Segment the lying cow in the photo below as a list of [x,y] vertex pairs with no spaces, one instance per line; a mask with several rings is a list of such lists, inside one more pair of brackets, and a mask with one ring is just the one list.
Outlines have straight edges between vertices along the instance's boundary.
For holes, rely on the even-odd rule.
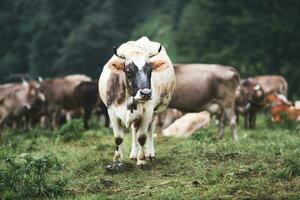
[[249,78],[245,80],[242,80],[240,85],[237,90],[235,103],[237,116],[240,114],[244,115],[245,119],[244,120],[244,124],[245,128],[255,128],[256,122],[256,116],[257,112],[261,110],[264,106],[265,99],[265,95],[263,90],[259,83],[253,79]]
[[46,99],[39,89],[39,84],[35,81],[23,81],[23,83],[17,83],[5,84],[0,86],[0,126],[2,127],[5,123],[12,122],[20,122],[27,117],[29,112],[30,113],[35,106],[39,104]]
[[84,118],[84,125],[87,130],[88,128],[88,122],[92,114],[92,111],[97,108],[100,110],[101,114],[104,115],[105,121],[105,127],[109,127],[109,118],[106,107],[99,97],[98,90],[98,81],[85,81],[83,82],[82,82],[75,88],[74,93],[74,98],[76,101],[76,106],[82,108],[84,113],[83,120]]
[[284,117],[289,120],[296,121],[300,121],[300,109],[295,107],[290,101],[288,101],[286,97],[282,95],[274,94],[268,96],[268,101],[273,103],[272,104],[271,112],[272,114],[272,121],[276,123],[282,123],[284,119],[282,118]]
[[208,112],[204,111],[205,112],[195,113],[188,113],[177,119],[174,122],[164,129],[163,128],[162,134],[165,136],[170,136],[182,138],[185,138],[189,137],[198,130],[208,125],[210,120],[210,115]]
[[68,75],[70,76],[60,77],[62,78],[45,79],[41,84],[41,89],[42,91],[45,95],[46,99],[48,116],[52,117],[52,128],[57,128],[58,124],[58,121],[60,121],[61,114],[61,110],[63,109],[67,111],[72,111],[76,109],[77,109],[75,97],[74,99],[74,91],[77,86],[82,82],[87,81],[91,81],[91,78],[84,75]]
[[284,77],[276,75],[266,75],[264,76],[259,76],[253,77],[254,80],[258,82],[261,86],[266,95],[273,94],[281,94],[285,96],[289,95],[288,94],[288,84]]
[[169,108],[165,110],[158,115],[157,128],[157,133],[160,134],[162,133],[162,130],[166,128],[176,120],[182,116],[183,114],[183,113],[176,109],[171,109]]
[[136,41],[130,41],[121,45],[117,51],[115,48],[115,55],[105,64],[99,80],[99,91],[101,99],[107,107],[112,127],[114,132],[116,148],[113,160],[113,164],[108,166],[108,170],[114,167],[123,161],[123,145],[124,129],[132,128],[132,147],[130,155],[130,159],[137,159],[137,165],[142,165],[146,164],[146,158],[150,159],[155,157],[153,139],[152,135],[156,125],[157,114],[165,109],[171,100],[172,94],[175,88],[175,76],[173,66],[164,48],[159,43],[150,41],[148,38],[144,37]]
[[239,76],[235,69],[231,67],[225,67],[220,65],[202,64],[178,64],[174,66],[177,84],[173,97],[169,106],[171,108],[175,108],[183,112],[196,112],[207,111],[217,116],[219,120],[219,133],[218,137],[222,138],[224,134],[224,127],[227,120],[229,120],[233,138],[236,142],[238,140],[235,110],[235,92],[239,84]]

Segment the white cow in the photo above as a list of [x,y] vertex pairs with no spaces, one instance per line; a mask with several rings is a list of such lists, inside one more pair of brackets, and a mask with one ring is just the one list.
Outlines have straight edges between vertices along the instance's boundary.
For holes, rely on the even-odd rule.
[[114,49],[115,54],[105,65],[99,79],[99,91],[101,99],[107,107],[115,138],[116,149],[113,160],[113,164],[108,166],[108,168],[113,168],[121,163],[123,159],[123,144],[124,130],[131,127],[132,133],[132,147],[130,155],[130,159],[137,159],[137,165],[142,165],[146,164],[146,160],[155,157],[153,139],[152,135],[156,125],[157,114],[165,109],[168,105],[171,99],[176,83],[173,65],[164,48],[159,43],[150,41],[147,37],[143,37],[136,41],[130,41],[121,45],[118,49]]

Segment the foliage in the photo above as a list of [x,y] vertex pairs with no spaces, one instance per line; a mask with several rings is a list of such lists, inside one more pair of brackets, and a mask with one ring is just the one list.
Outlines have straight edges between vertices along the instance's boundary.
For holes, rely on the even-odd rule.
[[54,76],[75,73],[83,73],[98,79],[103,66],[112,55],[112,46],[116,46],[130,39],[136,39],[144,35],[162,43],[166,48],[173,62],[187,62],[218,63],[237,67],[243,77],[264,74],[279,74],[288,77],[289,86],[291,97],[296,98],[300,93],[298,83],[300,59],[298,55],[300,41],[300,1],[296,0],[261,0],[245,1],[231,0],[227,1],[219,0],[168,0],[164,1],[152,0],[147,1],[129,0],[120,1],[116,0],[104,0],[100,1],[88,0],[77,1],[71,0],[46,0],[42,1],[32,0],[2,0],[0,14],[1,41],[0,54],[0,75],[2,83],[10,73],[29,73],[33,76]]
[[[299,28],[299,20],[294,20],[300,18],[300,5],[299,1],[292,0],[286,1],[259,0],[249,1],[240,1],[232,0],[228,1],[214,0],[210,1],[200,0],[202,1],[194,0],[187,6],[182,15],[178,33],[177,42],[179,54],[183,54],[186,62],[195,62],[218,63],[237,67],[244,77],[267,73],[276,74],[280,74],[288,77],[291,69],[295,74],[300,74],[296,68],[300,60],[295,57],[295,52],[292,48],[298,48],[300,37],[298,36]],[[296,83],[289,78],[290,88],[293,93],[299,93]]]
[[62,170],[62,166],[58,159],[52,155],[46,155],[39,158],[34,158],[28,155],[24,155],[23,158],[12,157],[4,156],[1,157],[0,184],[0,192],[3,199],[28,199],[37,198],[37,199],[54,197],[57,196],[61,196],[65,191],[65,187],[67,183],[65,178],[59,176],[59,171]]
[[82,120],[80,119],[77,119],[69,121],[62,126],[58,131],[58,133],[57,131],[58,139],[64,142],[68,142],[73,140],[77,140],[81,138],[83,135],[84,128],[84,124]]

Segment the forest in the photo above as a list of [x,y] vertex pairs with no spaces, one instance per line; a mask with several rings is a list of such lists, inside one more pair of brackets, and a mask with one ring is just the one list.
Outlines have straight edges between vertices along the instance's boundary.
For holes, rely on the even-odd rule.
[[[0,82],[1,86],[0,97],[0,200],[33,199],[97,200],[102,199],[177,199],[300,199],[300,89],[298,81],[300,77],[300,0],[109,0],[0,0]],[[113,104],[108,105],[109,109],[100,105],[97,80],[105,64],[113,54],[113,49],[130,40],[136,40],[146,35],[150,40],[160,42],[165,48],[173,63],[209,63],[235,67],[243,80],[251,76],[271,74],[284,76],[289,86],[288,100],[283,95],[269,94],[270,102],[266,102],[264,91],[257,83],[245,85],[238,83],[238,75],[234,72],[234,79],[210,79],[201,72],[188,79],[186,74],[180,78],[184,89],[183,97],[203,96],[208,105],[217,105],[220,111],[210,118],[208,113],[177,113],[171,112],[172,121],[165,115],[169,110],[159,116],[162,122],[173,123],[164,128],[158,121],[159,128],[155,133],[155,109],[160,103],[154,104],[155,99],[169,98],[174,85],[167,76],[160,76],[158,86],[162,88],[160,95],[155,89],[151,99],[151,89],[141,86],[137,93],[149,97],[138,101],[134,95],[128,95],[130,87],[118,86],[119,76],[110,76],[111,85],[118,85],[103,90],[100,83],[100,92],[106,92],[104,102],[107,95],[120,93]],[[36,81],[24,81],[19,84],[2,84],[19,81],[21,77],[32,79],[57,77],[72,74],[85,74],[96,80],[92,81],[87,76],[76,76],[87,78],[76,84],[65,77],[54,84],[47,84],[48,79],[40,83]],[[183,138],[172,137],[159,133],[174,124],[187,129],[181,131]],[[238,85],[246,88],[241,106],[244,110],[238,110],[237,92]],[[146,156],[143,149],[152,146],[144,142],[153,138],[155,150]],[[197,109],[201,102],[187,99],[181,104]],[[190,114],[203,114],[208,118],[196,121],[191,118],[183,118]],[[206,89],[194,90],[192,86],[200,87],[199,80],[213,86]],[[121,119],[126,113],[126,125],[132,124],[133,139]],[[148,66],[147,77],[157,68],[152,60]],[[185,122],[197,127],[191,136]],[[141,156],[131,156],[131,147],[138,143],[138,147],[132,149]],[[228,76],[217,67],[214,74]],[[220,138],[226,120],[230,122],[225,125],[224,139]],[[87,113],[93,114],[86,127]],[[237,126],[234,111],[240,116]],[[251,125],[258,113],[256,127]],[[127,81],[134,78],[126,71]],[[188,70],[188,76],[200,68]],[[89,84],[82,90],[78,90],[82,84]],[[108,122],[109,116],[112,126],[119,125],[111,129]],[[237,128],[239,140],[234,135]],[[220,89],[214,86],[219,81]],[[181,88],[178,80],[176,89]],[[124,161],[121,155],[124,147]],[[161,106],[168,105],[164,100]],[[155,78],[148,78],[149,83]],[[207,91],[214,94],[212,98]]]
[[97,79],[101,72],[103,66],[112,55],[112,47],[117,46],[129,40],[135,40],[144,35],[163,44],[174,63],[214,63],[233,66],[237,68],[243,78],[255,75],[270,74],[277,74],[285,76],[289,83],[289,98],[295,99],[300,96],[300,88],[298,84],[300,59],[299,55],[300,43],[300,0],[253,0],[249,1],[229,0],[167,0],[163,1],[155,0],[142,1],[136,0],[103,0],[99,1],[89,0],[13,0],[2,0],[0,4],[0,36],[1,40],[0,53],[0,83],[12,81],[8,78],[15,74],[27,74],[30,78],[43,77],[51,77],[69,74],[82,73]]

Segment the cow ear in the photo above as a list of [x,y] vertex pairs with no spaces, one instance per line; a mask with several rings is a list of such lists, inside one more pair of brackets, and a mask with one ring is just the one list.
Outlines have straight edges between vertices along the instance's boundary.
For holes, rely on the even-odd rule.
[[114,61],[110,61],[108,64],[108,67],[115,73],[119,73],[123,71],[124,71],[125,65],[125,63],[117,60],[112,60]]
[[167,62],[163,60],[155,60],[157,61],[153,61],[151,64],[152,66],[152,70],[155,72],[159,72],[164,70],[168,68],[168,62]]

